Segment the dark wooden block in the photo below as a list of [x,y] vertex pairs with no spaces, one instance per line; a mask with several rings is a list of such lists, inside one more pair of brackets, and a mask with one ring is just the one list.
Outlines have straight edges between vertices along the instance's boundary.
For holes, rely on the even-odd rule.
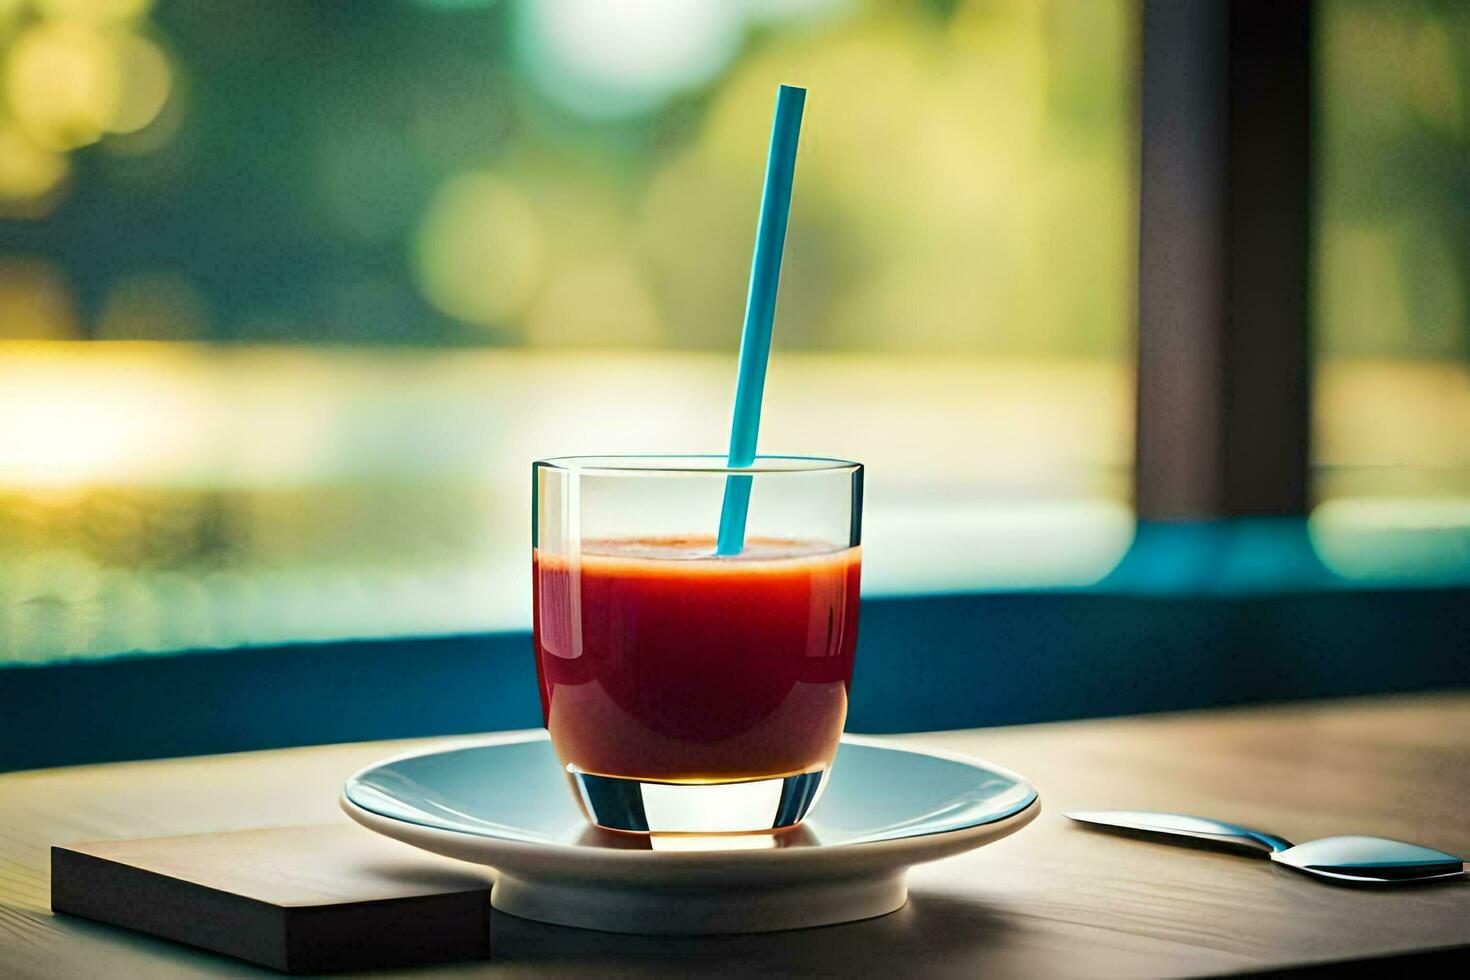
[[145,932],[291,973],[315,973],[417,965],[489,957],[491,875],[489,871],[420,852],[347,824],[52,846],[52,910]]

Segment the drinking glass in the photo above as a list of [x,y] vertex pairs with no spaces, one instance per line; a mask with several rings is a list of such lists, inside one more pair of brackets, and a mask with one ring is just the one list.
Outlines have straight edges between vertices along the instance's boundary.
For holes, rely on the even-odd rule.
[[[778,829],[798,824],[815,804],[830,770],[847,712],[859,610],[862,465],[839,459],[763,456],[750,467],[731,469],[717,456],[599,456],[546,459],[533,464],[533,566],[534,640],[544,721],[577,799],[593,822],[607,829],[640,833],[740,833]],[[743,548],[737,555],[716,556],[716,536],[728,480],[748,481],[749,501]]]

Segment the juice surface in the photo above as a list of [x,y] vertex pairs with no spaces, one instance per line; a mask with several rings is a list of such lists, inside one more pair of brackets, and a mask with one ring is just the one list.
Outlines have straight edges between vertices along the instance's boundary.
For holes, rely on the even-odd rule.
[[578,561],[533,553],[535,642],[544,718],[561,760],[586,772],[646,779],[695,782],[791,774],[821,768],[830,762],[845,720],[858,618],[860,548],[837,550],[811,542],[751,539],[741,556],[714,558],[712,537],[585,541]]

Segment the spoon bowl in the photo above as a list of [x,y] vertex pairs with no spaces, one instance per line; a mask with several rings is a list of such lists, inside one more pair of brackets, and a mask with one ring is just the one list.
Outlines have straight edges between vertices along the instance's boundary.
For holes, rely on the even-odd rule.
[[1295,845],[1281,837],[1242,826],[1198,816],[1147,811],[1078,811],[1065,814],[1069,819],[1101,829],[1199,847],[1220,848],[1268,857],[1273,861],[1311,875],[1340,882],[1368,884],[1384,884],[1431,881],[1465,876],[1463,859],[1445,852],[1413,843],[1371,836],[1335,836]]
[[1384,884],[1458,877],[1464,875],[1464,865],[1459,857],[1418,844],[1371,836],[1334,836],[1304,843],[1270,854],[1272,860],[1309,874],[1341,881]]

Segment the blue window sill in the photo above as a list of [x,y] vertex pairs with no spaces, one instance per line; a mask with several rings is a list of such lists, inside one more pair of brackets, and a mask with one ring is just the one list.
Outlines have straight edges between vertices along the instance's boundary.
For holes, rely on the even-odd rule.
[[[1119,569],[1093,587],[1061,590],[873,598],[865,599],[848,729],[876,733],[997,725],[1283,700],[1470,686],[1470,585],[1460,574],[1367,583],[1342,580],[1319,564],[1301,525],[1294,522],[1233,522],[1225,525],[1143,526]],[[356,641],[113,659],[0,670],[0,770],[325,743],[533,727],[541,722],[528,634],[507,634]]]

